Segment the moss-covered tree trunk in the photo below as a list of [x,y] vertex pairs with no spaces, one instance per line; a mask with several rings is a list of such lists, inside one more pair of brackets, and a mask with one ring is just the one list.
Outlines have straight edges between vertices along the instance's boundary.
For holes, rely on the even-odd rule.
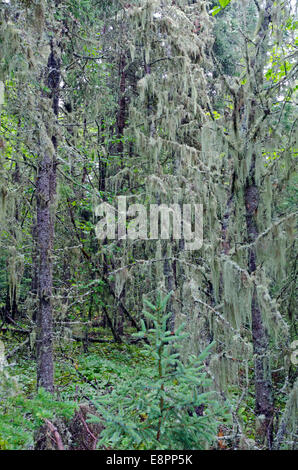
[[[255,286],[252,297],[251,308],[252,334],[253,341],[255,386],[256,413],[260,421],[259,425],[260,437],[263,438],[266,436],[268,446],[271,447],[272,439],[273,409],[273,403],[272,388],[270,368],[269,343],[268,334],[265,328],[260,307],[258,303],[256,288]],[[247,179],[245,191],[246,223],[248,240],[252,245],[249,250],[248,271],[252,276],[256,271],[257,267],[255,242],[259,234],[257,222],[257,216],[260,194],[260,189],[255,183],[255,161],[256,155],[254,154],[252,159],[250,175]]]
[[[269,345],[269,340],[257,294],[256,282],[254,284],[251,303],[251,317],[254,360],[255,400],[255,407],[259,422],[258,428],[261,441],[266,439],[268,447],[271,448],[272,442],[273,407],[273,393],[271,379]],[[261,192],[260,181],[257,181],[256,166],[257,168],[258,148],[252,151],[251,161],[244,188],[244,196],[247,236],[250,247],[248,251],[248,272],[253,276],[257,269],[258,264],[256,246],[256,241],[260,231],[257,217]],[[251,83],[251,96],[257,96],[262,104],[261,92],[264,78],[264,69],[267,54],[269,30],[273,5],[273,0],[267,0],[260,18],[256,36],[256,52],[246,66],[252,65],[258,85],[258,89]],[[244,96],[244,116],[248,115],[248,128],[246,134],[245,148],[249,147],[249,141],[252,137],[253,147],[259,138],[258,131],[252,131],[257,128],[256,124],[260,118],[258,99],[252,99],[248,96]],[[266,119],[269,112],[264,107],[262,121]],[[244,118],[242,128],[246,127]]]

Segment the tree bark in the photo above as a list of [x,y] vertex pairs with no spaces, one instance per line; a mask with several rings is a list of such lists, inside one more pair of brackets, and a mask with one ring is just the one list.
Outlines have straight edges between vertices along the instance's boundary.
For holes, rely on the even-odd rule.
[[[126,108],[126,98],[125,94],[126,92],[126,74],[125,69],[126,63],[125,54],[121,53],[120,57],[119,70],[120,81],[119,100],[118,104],[117,123],[117,132],[119,141],[117,146],[119,155],[123,155],[124,147],[123,142],[123,138],[125,126]],[[123,165],[121,161],[121,167]]]
[[[54,233],[54,221],[53,206],[56,193],[56,161],[55,154],[57,147],[57,140],[56,135],[48,135],[52,142],[54,151],[52,155],[48,150],[41,149],[42,153],[38,168],[38,172],[36,188],[37,206],[37,248],[39,265],[38,268],[38,291],[39,305],[37,313],[37,387],[44,387],[47,391],[52,392],[54,388],[53,381],[53,339],[52,296],[53,279],[52,272],[52,256]],[[46,84],[50,91],[50,98],[52,105],[52,109],[55,117],[58,117],[58,99],[60,75],[60,62],[54,49],[53,41],[51,41],[51,52],[48,61],[46,73]]]
[[[273,420],[273,402],[269,352],[269,344],[268,335],[263,322],[262,315],[257,298],[256,286],[253,293],[251,308],[252,324],[252,334],[253,340],[255,385],[256,413],[262,421],[260,424],[260,437],[266,437],[270,449],[272,444]],[[254,243],[259,233],[256,219],[259,202],[259,189],[255,184],[254,180],[255,164],[256,155],[253,155],[251,170],[251,175],[247,180],[247,184],[245,190],[246,221],[248,239],[249,243]],[[249,251],[249,271],[251,275],[257,270],[256,257],[256,250],[253,244]]]

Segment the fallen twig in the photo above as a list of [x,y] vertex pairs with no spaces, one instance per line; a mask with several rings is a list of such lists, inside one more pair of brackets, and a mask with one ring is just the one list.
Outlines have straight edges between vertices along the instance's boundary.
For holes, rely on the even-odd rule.
[[47,426],[53,435],[58,448],[58,450],[65,450],[61,437],[56,427],[47,419],[45,419],[45,422]]

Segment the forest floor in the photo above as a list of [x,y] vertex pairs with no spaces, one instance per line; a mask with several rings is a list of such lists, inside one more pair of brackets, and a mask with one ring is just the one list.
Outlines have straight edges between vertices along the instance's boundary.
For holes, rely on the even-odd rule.
[[[55,419],[60,415],[69,418],[73,415],[77,406],[83,403],[93,406],[99,396],[109,393],[121,383],[125,382],[133,386],[135,378],[143,375],[147,379],[154,376],[153,364],[145,353],[141,343],[133,344],[114,342],[110,332],[101,328],[94,328],[88,333],[107,342],[85,344],[81,341],[75,341],[71,338],[57,337],[55,341],[54,353],[55,359],[55,388],[54,401],[46,394],[36,394],[36,366],[34,346],[28,352],[28,345],[18,351],[8,360],[8,364],[5,368],[7,381],[6,386],[7,394],[6,399],[0,402],[0,449],[34,449],[34,434],[47,418]],[[247,390],[245,396],[240,392],[240,388],[235,386],[229,386],[229,405],[236,415],[236,421],[241,425],[242,433],[249,442],[258,442],[254,409],[254,391],[251,385]],[[235,441],[233,437],[236,427],[219,423],[218,434],[218,439],[215,449],[235,449]],[[24,340],[24,335],[15,334],[12,328],[8,328],[5,332],[0,334],[0,339],[5,346],[5,351],[9,355],[11,351],[17,350]],[[283,384],[279,380],[279,375],[275,374],[275,386],[279,400],[275,405],[278,416],[283,411],[287,397],[279,392]],[[127,449],[124,440],[122,449]],[[60,411],[57,402],[62,403]],[[18,326],[26,329],[26,324]],[[225,435],[232,436],[225,439]]]

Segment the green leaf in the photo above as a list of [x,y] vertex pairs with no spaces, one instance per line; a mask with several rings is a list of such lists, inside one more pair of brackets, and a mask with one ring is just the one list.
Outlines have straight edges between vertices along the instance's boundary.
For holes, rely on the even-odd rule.
[[220,12],[221,11],[221,7],[219,6],[218,6],[214,8],[209,12],[213,15],[211,16],[214,16]]
[[146,299],[144,299],[144,303],[146,303],[152,310],[156,311],[156,306],[154,306],[151,302]]
[[165,310],[167,303],[169,299],[173,293],[173,291],[171,291],[161,302],[160,306],[160,310],[163,311]]
[[220,5],[223,9],[224,8],[229,4],[231,0],[219,0]]

